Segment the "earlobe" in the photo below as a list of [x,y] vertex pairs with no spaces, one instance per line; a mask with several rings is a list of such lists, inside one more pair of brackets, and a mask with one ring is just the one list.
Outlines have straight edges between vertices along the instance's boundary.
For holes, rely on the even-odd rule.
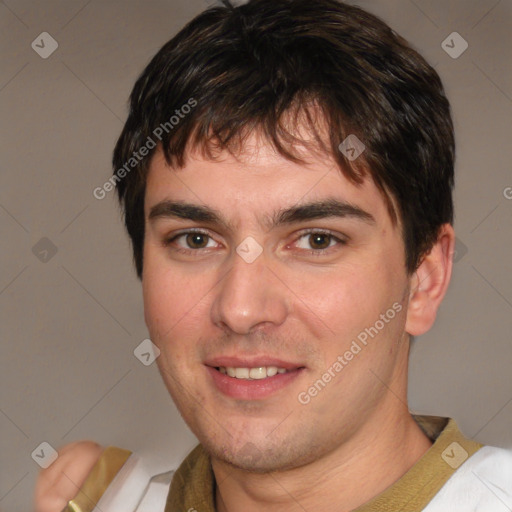
[[449,224],[443,224],[440,229],[437,241],[428,254],[424,256],[421,263],[411,278],[410,283],[410,291],[405,330],[411,335],[417,336],[425,333],[431,328],[435,320],[438,308],[446,293],[451,277],[455,239],[453,227]]

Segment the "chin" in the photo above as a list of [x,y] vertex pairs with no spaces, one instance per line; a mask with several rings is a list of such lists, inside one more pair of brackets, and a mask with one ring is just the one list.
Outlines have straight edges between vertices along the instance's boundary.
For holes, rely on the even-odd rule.
[[267,473],[291,470],[300,467],[316,460],[320,453],[319,448],[303,441],[304,445],[301,449],[292,439],[278,440],[272,443],[264,436],[261,443],[248,440],[235,443],[232,438],[230,444],[219,445],[211,438],[200,440],[206,451],[214,458],[235,468],[253,473]]

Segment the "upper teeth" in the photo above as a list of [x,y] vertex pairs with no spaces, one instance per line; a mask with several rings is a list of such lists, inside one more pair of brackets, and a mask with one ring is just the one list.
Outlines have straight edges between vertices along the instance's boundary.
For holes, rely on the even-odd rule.
[[274,366],[269,366],[267,367],[258,367],[252,368],[236,367],[238,368],[230,367],[219,367],[219,371],[232,377],[240,379],[263,379],[267,377],[271,377],[279,373],[285,373],[287,370],[283,368],[279,368]]

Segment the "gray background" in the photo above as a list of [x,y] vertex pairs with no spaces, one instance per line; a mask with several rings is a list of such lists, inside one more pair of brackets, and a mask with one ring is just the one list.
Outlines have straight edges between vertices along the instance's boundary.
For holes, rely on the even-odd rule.
[[[182,25],[208,5],[204,0],[143,1],[57,0],[8,0],[0,3],[1,65],[0,75],[1,163],[0,213],[2,250],[0,290],[2,344],[0,422],[1,436],[0,509],[11,512],[31,510],[33,486],[39,468],[30,455],[43,440],[56,448],[73,440],[90,439],[152,454],[162,471],[178,464],[195,442],[174,408],[154,365],[145,367],[132,353],[147,334],[144,323],[140,285],[132,270],[129,246],[112,193],[100,202],[91,193],[109,177],[111,151],[125,119],[127,98],[136,77],[150,58]],[[443,1],[376,0],[356,2],[384,19],[424,54],[440,73],[453,107],[458,142],[456,202],[457,259],[452,283],[433,330],[416,341],[411,356],[410,400],[413,411],[454,417],[465,434],[483,443],[512,447],[511,327],[512,323],[512,199],[511,144],[512,95],[511,48],[512,3],[508,0]],[[50,33],[60,46],[48,59],[42,59],[30,46],[42,31]],[[455,60],[440,45],[455,30],[470,44],[467,50]],[[58,250],[53,256],[48,241],[38,242],[46,236]]]

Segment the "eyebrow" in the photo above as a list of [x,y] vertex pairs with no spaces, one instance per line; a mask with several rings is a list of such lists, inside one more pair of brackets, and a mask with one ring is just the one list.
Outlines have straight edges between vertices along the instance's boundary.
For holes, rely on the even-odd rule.
[[[331,198],[323,200],[305,203],[277,211],[267,220],[262,223],[270,229],[283,225],[293,224],[306,221],[333,217],[340,218],[353,218],[369,224],[375,224],[375,219],[373,215],[357,206],[342,200]],[[148,217],[150,221],[162,218],[176,218],[218,225],[231,229],[231,223],[227,221],[221,213],[211,207],[178,201],[164,200],[151,207]]]

